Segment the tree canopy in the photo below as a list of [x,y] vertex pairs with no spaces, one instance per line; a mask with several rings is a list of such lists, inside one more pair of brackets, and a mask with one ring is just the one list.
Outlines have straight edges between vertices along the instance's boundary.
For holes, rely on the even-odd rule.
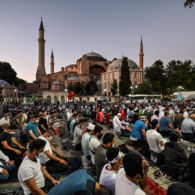
[[191,8],[195,2],[195,0],[185,0],[184,6],[186,7],[190,7]]
[[17,77],[17,73],[16,72],[9,63],[5,62],[0,62],[0,79],[7,81],[10,85],[11,85],[15,84],[13,85],[18,86],[19,84],[23,84],[27,82],[26,81]]
[[124,97],[125,97],[130,94],[131,81],[130,78],[130,73],[127,59],[125,56],[122,61],[121,73],[119,87],[119,94]]
[[111,92],[114,97],[117,93],[118,85],[117,86],[117,82],[114,78],[112,85],[111,86]]

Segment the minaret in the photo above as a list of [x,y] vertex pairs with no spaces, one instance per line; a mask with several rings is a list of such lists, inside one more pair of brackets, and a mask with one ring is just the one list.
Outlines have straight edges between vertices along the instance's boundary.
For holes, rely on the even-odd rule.
[[46,75],[45,66],[45,46],[44,33],[44,29],[43,25],[42,18],[41,19],[39,30],[38,46],[38,66],[36,74],[36,81],[40,81],[41,80],[41,76],[44,75]]
[[53,49],[51,53],[50,64],[50,74],[53,74],[54,72],[54,60]]
[[144,57],[143,48],[142,35],[141,38],[140,48],[139,59],[139,68],[143,70],[143,63]]

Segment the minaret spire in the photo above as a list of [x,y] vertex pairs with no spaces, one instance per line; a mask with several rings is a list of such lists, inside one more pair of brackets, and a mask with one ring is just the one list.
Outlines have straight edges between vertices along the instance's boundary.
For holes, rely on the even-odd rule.
[[143,46],[142,35],[141,37],[140,47],[139,60],[139,68],[143,70],[143,65],[144,55],[143,50]]
[[52,48],[51,56],[50,60],[51,58],[50,63],[50,73],[53,74],[54,72],[54,59],[53,50]]
[[41,76],[46,75],[45,66],[45,46],[44,31],[43,22],[41,17],[41,20],[39,30],[38,45],[38,66],[36,74],[36,81],[40,81],[41,80]]

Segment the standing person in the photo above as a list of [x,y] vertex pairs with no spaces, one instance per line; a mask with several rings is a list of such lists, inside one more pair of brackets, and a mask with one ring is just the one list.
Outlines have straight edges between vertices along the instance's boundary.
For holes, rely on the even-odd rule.
[[113,147],[108,149],[106,154],[107,158],[107,159],[109,163],[105,165],[104,166],[101,172],[100,179],[99,183],[106,186],[111,190],[114,195],[115,193],[115,184],[116,176],[119,170],[120,166],[122,163],[122,154],[119,150],[119,148]]
[[99,121],[102,125],[104,123],[105,117],[104,115],[105,109],[102,109],[100,113],[99,111]]
[[90,158],[89,147],[89,142],[90,138],[93,133],[93,131],[95,127],[95,125],[91,123],[89,123],[86,131],[82,137],[81,144],[83,153],[85,157],[86,157],[89,162],[91,158],[91,156]]
[[149,166],[148,162],[137,153],[132,151],[124,156],[123,160],[123,164],[124,168],[121,168],[118,173],[116,177],[115,191],[115,195],[145,195],[145,193],[143,190],[145,187],[147,178],[147,174]]
[[114,136],[114,134],[110,133],[106,133],[103,138],[103,143],[97,148],[95,156],[95,169],[97,178],[99,178],[102,170],[103,166],[107,163],[106,156],[107,149],[112,147],[115,141]]
[[18,173],[18,179],[24,191],[24,194],[27,195],[33,194],[40,195],[46,195],[45,190],[46,190],[48,186],[45,186],[45,177],[52,182],[53,185],[60,183],[52,177],[43,166],[41,166],[39,158],[38,158],[40,153],[43,152],[46,143],[45,141],[40,139],[37,139],[32,141],[29,148],[29,152],[25,158],[23,160],[19,168]]
[[194,142],[195,144],[195,113],[191,113],[189,118],[184,119],[181,125],[181,129],[182,135],[184,140]]
[[77,114],[73,114],[72,117],[72,119],[70,125],[70,132],[71,138],[73,135],[74,129],[76,125],[77,120],[76,120],[77,118]]
[[122,123],[120,119],[121,115],[121,113],[118,113],[118,114],[114,116],[113,121],[113,127],[115,132],[120,132],[121,128],[121,125]]
[[101,126],[97,126],[97,124],[94,129],[94,132],[89,141],[89,151],[91,158],[92,163],[95,167],[95,157],[96,151],[98,147],[101,143],[100,140],[103,134],[102,133],[103,128]]
[[163,139],[160,133],[158,133],[159,123],[157,119],[155,119],[151,121],[151,127],[152,129],[146,131],[146,138],[150,149],[151,155],[151,159],[154,163],[158,164],[161,164],[163,160],[163,156],[162,152],[164,149],[164,144]]

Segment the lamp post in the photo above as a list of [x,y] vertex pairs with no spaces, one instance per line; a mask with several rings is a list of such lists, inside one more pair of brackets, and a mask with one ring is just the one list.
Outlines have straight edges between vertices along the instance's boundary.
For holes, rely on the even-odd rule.
[[138,86],[136,85],[130,87],[132,91],[132,96],[134,94],[135,88],[136,90]]
[[67,101],[67,91],[68,91],[65,87],[64,92],[65,90],[65,104]]

